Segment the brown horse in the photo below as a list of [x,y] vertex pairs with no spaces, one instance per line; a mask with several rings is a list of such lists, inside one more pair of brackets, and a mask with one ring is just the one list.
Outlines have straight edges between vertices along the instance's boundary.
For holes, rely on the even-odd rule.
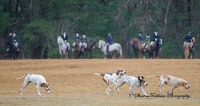
[[75,42],[74,49],[74,56],[75,58],[79,58],[83,57],[83,50],[81,45],[81,48],[78,42]]
[[[184,50],[184,55],[185,59],[188,59],[188,56],[191,60],[192,59],[194,54],[194,49],[193,51],[194,46],[196,42],[195,39],[195,37],[192,37],[192,44],[193,44],[191,47],[191,43],[189,43],[185,42],[183,46]],[[192,47],[193,45],[193,48]]]
[[152,56],[151,57],[152,54],[150,45],[146,45],[144,49],[142,46],[142,43],[139,39],[135,38],[131,40],[130,45],[132,46],[134,53],[137,59],[138,58],[145,58],[144,55],[145,52],[148,52],[149,54],[150,59]]

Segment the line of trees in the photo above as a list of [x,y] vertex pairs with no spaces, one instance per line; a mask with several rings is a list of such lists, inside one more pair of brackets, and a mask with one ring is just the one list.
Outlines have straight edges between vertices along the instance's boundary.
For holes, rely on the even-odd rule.
[[[199,9],[200,1],[198,0],[1,0],[0,3],[0,52],[2,59],[5,52],[4,45],[4,41],[8,36],[9,32],[16,31],[19,37],[19,42],[22,49],[22,54],[24,58],[59,58],[57,40],[57,36],[61,35],[63,31],[66,31],[69,36],[70,42],[72,45],[75,32],[86,33],[89,39],[104,39],[105,35],[109,32],[113,35],[114,41],[122,44],[125,57],[133,57],[133,53],[131,49],[127,47],[127,43],[132,38],[137,36],[139,32],[148,33],[152,36],[154,30],[158,30],[162,38],[163,38],[162,53],[163,58],[183,58],[183,47],[184,37],[190,30],[193,36],[195,36],[197,40],[196,53],[196,58],[200,57],[200,48],[198,44],[200,25],[200,7]],[[101,52],[96,49],[95,56],[100,58]]]

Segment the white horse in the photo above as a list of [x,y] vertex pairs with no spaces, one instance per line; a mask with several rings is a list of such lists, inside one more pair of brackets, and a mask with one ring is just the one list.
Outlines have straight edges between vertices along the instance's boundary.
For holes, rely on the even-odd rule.
[[64,40],[59,36],[58,35],[57,42],[59,46],[59,52],[61,56],[61,58],[65,58],[66,57],[67,58],[68,57],[68,53],[70,49],[70,44],[68,42],[64,42]]
[[[108,52],[118,51],[117,52],[118,55],[119,53],[120,57],[121,58],[123,54],[122,53],[122,49],[120,44],[118,43],[114,43],[111,45],[109,45],[109,49]],[[107,45],[105,41],[101,40],[99,40],[98,45],[99,43],[99,47],[103,53],[105,57],[103,58],[107,57],[108,53],[107,52]]]

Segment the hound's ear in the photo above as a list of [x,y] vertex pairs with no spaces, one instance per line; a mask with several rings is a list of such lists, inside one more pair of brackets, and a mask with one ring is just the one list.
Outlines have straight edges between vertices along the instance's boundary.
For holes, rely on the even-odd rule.
[[143,75],[142,78],[143,79],[144,79]]
[[48,83],[43,84],[46,86],[44,87],[48,87]]
[[138,80],[140,80],[140,76],[138,76]]
[[116,73],[118,76],[120,71],[120,70],[119,69]]
[[184,82],[179,82],[180,87],[181,86],[184,86]]
[[45,85],[45,83],[43,83],[39,86],[44,87]]
[[167,76],[167,79],[170,80],[170,78],[171,77]]

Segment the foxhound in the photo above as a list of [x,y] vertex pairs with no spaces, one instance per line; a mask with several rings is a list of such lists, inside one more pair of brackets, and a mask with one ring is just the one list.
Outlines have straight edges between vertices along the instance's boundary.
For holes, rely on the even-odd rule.
[[42,75],[30,74],[28,74],[23,76],[19,78],[16,79],[20,79],[24,78],[24,82],[22,87],[20,91],[21,95],[23,95],[23,90],[27,85],[28,87],[28,84],[32,83],[36,84],[36,88],[39,96],[41,96],[40,90],[39,89],[40,87],[44,87],[45,89],[48,93],[49,94],[50,93],[49,89],[50,91],[48,84],[45,79]]
[[146,96],[148,96],[144,89],[144,87],[148,85],[149,84],[145,81],[143,76],[134,77],[132,76],[122,75],[120,79],[118,79],[117,83],[117,87],[116,85],[115,90],[119,90],[119,87],[123,85],[125,82],[128,86],[129,84],[130,90],[129,97],[131,98],[135,98],[133,95],[133,88],[135,87],[139,87],[142,93]]
[[112,91],[112,89],[111,91],[109,87],[110,83],[114,84],[112,86],[117,84],[117,80],[123,75],[127,72],[123,70],[123,69],[121,70],[116,71],[118,72],[112,73],[108,73],[104,74],[92,73],[99,76],[103,76],[103,80],[106,84],[106,94],[109,95],[111,95],[108,93]]
[[184,89],[189,89],[190,88],[187,81],[183,79],[173,76],[169,75],[161,75],[159,76],[156,75],[152,76],[147,76],[150,77],[160,77],[160,83],[158,87],[161,94],[162,92],[161,88],[164,84],[168,84],[171,88],[170,91],[168,91],[169,94],[173,93],[173,90],[179,86],[182,86],[186,88]]

